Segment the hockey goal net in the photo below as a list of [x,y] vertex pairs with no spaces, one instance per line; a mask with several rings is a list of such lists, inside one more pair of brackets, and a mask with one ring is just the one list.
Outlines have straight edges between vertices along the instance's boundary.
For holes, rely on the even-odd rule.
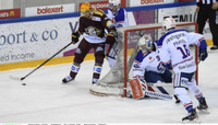
[[[140,37],[144,34],[148,34],[152,37],[153,41],[158,40],[163,34],[163,32],[161,24],[147,24],[143,25],[131,26],[120,28],[118,30],[118,46],[117,61],[116,63],[105,76],[101,79],[96,84],[92,85],[90,89],[90,93],[100,96],[115,95],[126,96],[126,89],[128,86],[128,80],[132,78],[132,76],[131,71],[134,60],[138,51],[138,41]],[[188,22],[186,23],[177,23],[177,29],[185,29],[191,32],[198,32],[197,25],[197,24],[192,22]],[[198,56],[198,51],[196,46],[192,46],[191,49],[192,53],[195,58],[197,64]],[[197,82],[198,82],[198,71],[197,69],[195,77]]]

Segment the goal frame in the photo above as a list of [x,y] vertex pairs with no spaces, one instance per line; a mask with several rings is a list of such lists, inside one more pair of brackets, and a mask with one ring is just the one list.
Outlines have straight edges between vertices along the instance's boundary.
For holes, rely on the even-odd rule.
[[[160,29],[163,27],[159,25],[160,26],[145,27],[141,28],[129,29],[124,30],[124,73],[123,71],[124,75],[124,82],[123,97],[126,97],[127,89],[126,91],[128,79],[127,67],[127,63],[128,57],[127,50],[128,46],[127,41],[128,32],[132,32],[142,30],[140,31],[145,30]],[[198,33],[198,24],[195,22],[184,22],[180,23],[177,23],[176,26],[183,26],[194,25],[195,27],[195,32]],[[197,65],[198,63],[198,47],[195,47],[195,59]],[[196,71],[195,76],[196,82],[198,85],[198,67],[196,67]]]

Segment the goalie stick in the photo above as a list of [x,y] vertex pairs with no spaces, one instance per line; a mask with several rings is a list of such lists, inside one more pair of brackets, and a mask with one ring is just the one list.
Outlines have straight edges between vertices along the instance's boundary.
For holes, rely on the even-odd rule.
[[61,49],[52,56],[45,61],[34,69],[27,74],[23,77],[19,78],[20,77],[10,76],[8,77],[14,80],[21,80],[21,81],[25,79],[37,70],[48,62],[57,55],[65,49],[72,44],[72,42],[68,44]]
[[144,98],[145,95],[150,97],[167,100],[171,100],[173,97],[171,95],[157,92],[155,92],[151,86],[147,86],[146,82],[142,82],[141,80],[137,79],[133,79],[129,81],[129,83],[131,87],[132,91],[132,95],[134,99],[137,99]]

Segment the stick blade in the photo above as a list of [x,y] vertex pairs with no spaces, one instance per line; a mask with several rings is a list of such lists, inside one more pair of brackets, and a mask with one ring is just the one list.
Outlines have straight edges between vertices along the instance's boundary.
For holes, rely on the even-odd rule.
[[10,75],[9,78],[13,80],[17,80],[21,81],[21,78],[13,76]]

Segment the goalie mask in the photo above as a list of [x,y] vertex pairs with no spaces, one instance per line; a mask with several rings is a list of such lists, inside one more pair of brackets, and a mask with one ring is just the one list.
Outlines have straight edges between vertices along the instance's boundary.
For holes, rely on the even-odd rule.
[[154,44],[150,35],[146,34],[142,36],[142,39],[141,37],[138,43],[138,47],[139,46],[143,53],[147,53],[149,51],[153,51],[154,47]]
[[120,7],[121,0],[109,0],[109,8],[114,12],[116,12]]
[[176,25],[175,20],[172,18],[165,18],[163,21],[163,22],[162,26],[164,30],[168,30],[167,31],[171,29],[175,29]]

